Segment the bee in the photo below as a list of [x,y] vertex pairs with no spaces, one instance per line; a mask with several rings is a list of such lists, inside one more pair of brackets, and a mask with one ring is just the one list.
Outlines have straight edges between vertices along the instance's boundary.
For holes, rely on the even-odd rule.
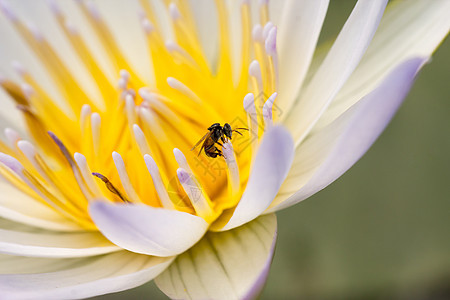
[[200,150],[198,155],[200,155],[203,149],[207,157],[215,158],[218,156],[223,156],[222,151],[218,148],[217,148],[216,144],[223,147],[223,143],[227,142],[227,140],[232,140],[232,133],[235,132],[241,135],[243,134],[237,130],[249,130],[246,128],[240,128],[232,129],[230,124],[226,123],[222,126],[218,123],[214,123],[207,129],[208,131],[195,145],[191,150],[193,150],[203,142]]

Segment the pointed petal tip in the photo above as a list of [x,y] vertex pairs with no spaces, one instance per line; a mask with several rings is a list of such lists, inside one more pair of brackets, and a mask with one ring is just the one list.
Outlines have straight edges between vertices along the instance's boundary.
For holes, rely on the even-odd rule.
[[[330,124],[309,137],[309,141],[296,149],[297,158],[307,157],[309,151],[314,151],[317,146],[330,148],[329,152],[325,152],[327,156],[317,160],[317,167],[309,166],[310,171],[297,177],[289,176],[286,182],[289,187],[283,186],[281,190],[282,194],[289,195],[288,191],[292,191],[289,197],[277,199],[266,212],[274,212],[293,205],[311,196],[327,186],[337,179],[360,159],[376,140],[386,127],[405,99],[413,84],[418,73],[425,63],[429,61],[429,57],[413,57],[403,62],[387,75],[379,86],[360,100]],[[302,168],[300,164],[296,161],[296,168]],[[302,182],[301,186],[295,186],[298,182]]]

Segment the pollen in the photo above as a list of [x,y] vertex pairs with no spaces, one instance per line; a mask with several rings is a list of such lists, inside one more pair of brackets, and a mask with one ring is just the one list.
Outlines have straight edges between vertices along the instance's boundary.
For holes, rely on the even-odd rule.
[[[1,77],[0,85],[12,98],[23,115],[28,131],[25,137],[11,129],[5,129],[6,141],[0,141],[0,174],[25,193],[87,229],[97,230],[86,209],[92,201],[106,201],[126,205],[141,204],[195,214],[212,223],[226,210],[236,207],[247,183],[252,161],[264,131],[273,124],[273,110],[278,83],[277,28],[270,22],[266,1],[259,1],[259,17],[252,21],[249,1],[242,1],[240,12],[240,64],[235,63],[232,52],[235,40],[231,38],[230,12],[222,1],[216,1],[219,35],[218,59],[211,63],[205,56],[190,8],[184,1],[165,1],[173,35],[170,40],[162,33],[160,21],[148,1],[141,1],[142,11],[139,15],[152,64],[148,66],[154,75],[152,84],[140,77],[127,60],[96,7],[90,2],[76,1],[115,69],[115,76],[106,73],[100,66],[80,33],[54,1],[49,1],[51,10],[67,40],[93,79],[102,99],[90,99],[82,86],[71,73],[67,64],[34,25],[26,25],[5,2],[0,2],[4,14],[42,63],[65,102],[56,101],[19,62],[12,63],[20,78],[18,82]],[[217,146],[224,155],[214,158],[190,149],[207,133],[207,128],[213,123],[230,124],[232,128],[248,128]],[[115,77],[117,81],[111,82],[109,77]]]

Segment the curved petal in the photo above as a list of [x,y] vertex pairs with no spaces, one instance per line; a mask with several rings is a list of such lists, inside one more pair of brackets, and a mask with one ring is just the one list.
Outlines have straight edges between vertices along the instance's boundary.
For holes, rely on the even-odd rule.
[[308,133],[356,67],[369,44],[377,28],[387,2],[386,0],[359,0],[332,47],[316,73],[300,96],[297,102],[287,116],[285,123],[293,134],[297,146]]
[[83,298],[130,289],[151,280],[169,266],[174,258],[167,258],[153,257],[121,251],[121,252],[84,259],[70,260],[66,263],[64,259],[43,259],[18,257],[13,259],[18,266],[41,260],[41,264],[55,264],[59,267],[48,268],[52,270],[45,273],[29,274],[6,274],[0,275],[0,289],[5,299],[76,299]]
[[352,105],[376,88],[380,83],[394,68],[407,59],[420,56],[427,57],[431,55],[448,33],[450,28],[450,20],[448,16],[450,9],[450,2],[445,0],[430,1],[424,0],[414,0],[410,1],[397,1],[388,6],[377,31],[372,41],[360,63],[316,125],[321,128],[330,123]]
[[283,9],[283,13],[279,29],[279,71],[280,77],[277,103],[280,107],[282,111],[289,111],[295,100],[301,87],[312,59],[317,42],[327,10],[329,1],[327,0],[318,0],[314,1],[304,0],[288,0]]
[[0,253],[15,255],[34,257],[64,258],[69,257],[80,257],[91,256],[108,253],[121,250],[121,248],[113,244],[97,232],[82,232],[76,233],[58,232],[54,232],[35,228],[5,220],[0,220]]
[[0,179],[0,217],[10,220],[36,227],[52,230],[61,231],[79,231],[84,230],[79,225],[74,223],[50,208],[40,203],[31,197],[20,191],[9,183],[5,182]]
[[231,229],[242,225],[258,217],[271,203],[277,194],[280,187],[287,175],[292,163],[294,152],[293,140],[288,131],[281,126],[276,126],[265,133],[255,158],[247,186],[238,205],[235,209],[229,221],[220,230],[222,231]]
[[427,59],[421,58],[415,58],[405,62],[393,71],[378,88],[356,104],[337,119],[326,127],[309,137],[298,149],[292,170],[282,187],[278,196],[266,212],[273,212],[292,205],[303,200],[327,186],[349,169],[371,146],[387,125],[403,101],[410,89],[418,71]]
[[277,233],[276,229],[277,225],[275,214],[259,218],[243,226],[230,231],[217,233],[209,233],[196,245],[185,253],[179,256],[167,270],[155,279],[156,284],[165,294],[174,299],[253,299],[260,293],[265,283],[272,259]]
[[204,234],[208,227],[208,223],[201,218],[187,213],[159,208],[154,208],[146,205],[136,204],[130,204],[120,205],[97,201],[90,205],[89,210],[91,217],[101,232],[111,241],[115,244],[123,248],[133,252],[164,257],[176,255],[185,251],[197,242]]

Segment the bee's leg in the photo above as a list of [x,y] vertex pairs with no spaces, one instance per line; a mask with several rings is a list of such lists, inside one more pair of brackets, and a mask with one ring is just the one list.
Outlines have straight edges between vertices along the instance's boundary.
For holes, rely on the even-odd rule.
[[217,152],[215,153],[219,156],[223,156],[222,152],[217,148],[216,149]]
[[222,147],[224,147],[222,146],[224,145],[219,142],[215,142]]

